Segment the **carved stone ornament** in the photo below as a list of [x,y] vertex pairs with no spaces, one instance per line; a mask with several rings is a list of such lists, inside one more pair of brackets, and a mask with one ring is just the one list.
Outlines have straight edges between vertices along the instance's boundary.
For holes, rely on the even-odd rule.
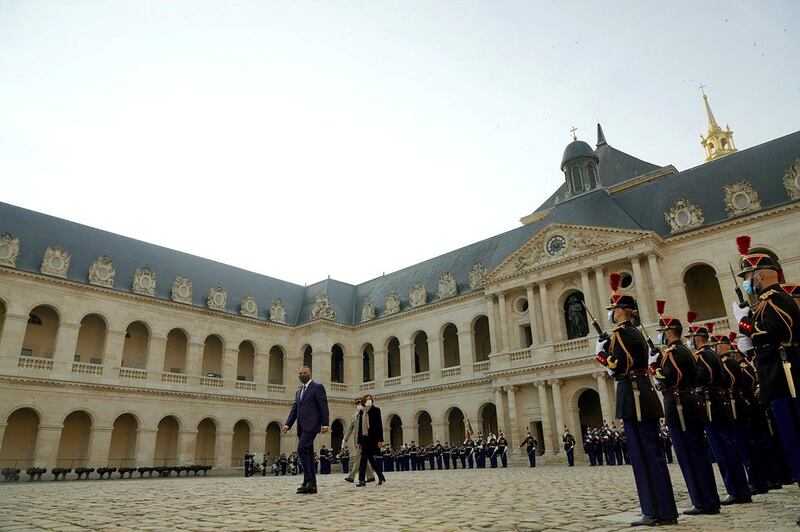
[[457,283],[454,274],[450,272],[446,272],[439,278],[437,295],[438,299],[444,299],[455,296],[458,291]]
[[69,266],[71,255],[65,250],[59,246],[52,246],[47,248],[41,267],[41,273],[66,278]]
[[135,270],[132,288],[133,293],[151,296],[155,296],[156,284],[156,274],[148,267],[142,267]]
[[469,273],[469,286],[471,290],[476,290],[480,288],[483,278],[486,274],[487,270],[486,266],[479,262],[473,265]]
[[173,283],[171,293],[172,299],[177,302],[191,304],[192,302],[192,282],[188,277],[182,276],[178,276]]
[[269,316],[271,321],[284,324],[286,323],[286,307],[281,298],[277,298],[272,300],[271,305]]
[[794,161],[794,162],[786,171],[783,177],[784,185],[790,198],[793,199],[800,199],[800,157]]
[[207,300],[207,307],[213,309],[223,311],[226,309],[227,297],[227,291],[222,286],[218,285],[211,288]]
[[91,264],[89,272],[89,281],[91,284],[113,288],[115,273],[115,268],[113,262],[106,256],[100,256]]
[[608,235],[583,231],[565,231],[561,230],[557,232],[549,232],[543,235],[530,245],[526,252],[519,255],[514,262],[514,266],[517,271],[532,269],[548,262],[559,260],[565,257],[607,248],[611,243]]
[[256,318],[258,314],[258,308],[256,298],[252,294],[248,294],[242,297],[242,301],[240,305],[240,315]]
[[411,307],[415,308],[425,304],[427,300],[427,293],[425,288],[422,283],[418,282],[412,288],[409,295],[409,302]]
[[14,238],[10,233],[3,233],[0,237],[0,265],[14,267],[16,267],[16,261],[19,254],[19,239]]
[[362,304],[361,313],[361,323],[372,320],[376,317],[376,312],[375,305],[371,298],[366,298]]
[[394,314],[399,312],[401,307],[401,301],[399,295],[395,292],[391,292],[385,299],[383,313],[384,316]]
[[733,216],[762,209],[761,201],[757,192],[748,181],[743,181],[724,186],[725,193],[724,200],[725,206],[729,216]]
[[331,307],[330,302],[330,297],[326,294],[321,294],[316,297],[316,300],[310,315],[311,319],[322,319],[335,320],[335,313]]
[[664,213],[665,219],[671,229],[671,233],[675,233],[684,231],[702,226],[704,222],[704,217],[701,209],[684,198],[677,199],[669,211]]

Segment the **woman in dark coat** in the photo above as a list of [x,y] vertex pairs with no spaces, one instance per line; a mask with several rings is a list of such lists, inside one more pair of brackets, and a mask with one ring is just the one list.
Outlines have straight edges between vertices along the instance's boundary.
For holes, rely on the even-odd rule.
[[359,414],[358,425],[358,444],[360,448],[359,481],[357,485],[359,487],[366,486],[365,478],[366,470],[366,465],[368,461],[378,476],[379,480],[379,485],[386,481],[381,468],[377,467],[375,460],[375,456],[380,454],[379,444],[383,442],[383,429],[380,409],[373,405],[373,398],[370,394],[366,394],[362,401],[364,408]]

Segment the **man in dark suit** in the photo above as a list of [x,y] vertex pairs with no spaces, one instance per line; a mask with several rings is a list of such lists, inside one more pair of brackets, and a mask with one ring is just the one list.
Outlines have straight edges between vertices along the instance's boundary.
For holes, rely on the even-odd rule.
[[298,446],[298,454],[304,466],[304,482],[297,491],[298,494],[310,494],[317,493],[316,477],[314,469],[314,439],[319,432],[326,433],[329,429],[329,413],[326,392],[323,385],[312,380],[310,367],[304,366],[299,369],[299,379],[302,384],[296,393],[294,402],[288,418],[282,430],[285,434],[297,420]]

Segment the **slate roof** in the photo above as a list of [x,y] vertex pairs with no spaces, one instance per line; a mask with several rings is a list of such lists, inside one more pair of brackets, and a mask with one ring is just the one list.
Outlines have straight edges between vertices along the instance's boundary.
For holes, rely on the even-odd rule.
[[428,294],[427,302],[435,301],[439,278],[446,272],[452,272],[457,280],[459,293],[469,292],[469,271],[479,261],[490,271],[546,225],[556,223],[652,230],[665,237],[671,234],[663,215],[678,198],[684,198],[702,208],[705,227],[729,219],[723,200],[725,184],[748,180],[759,194],[763,210],[791,202],[783,184],[782,175],[800,154],[800,131],[678,173],[667,172],[649,182],[612,194],[609,188],[666,168],[635,158],[601,141],[596,151],[602,188],[565,199],[563,195],[564,184],[534,212],[549,210],[542,219],[357,285],[329,279],[305,287],[266,276],[0,202],[0,233],[8,232],[21,240],[17,268],[38,273],[47,246],[60,245],[72,254],[68,278],[87,284],[89,266],[99,255],[108,255],[116,266],[115,289],[130,292],[135,268],[149,265],[157,275],[157,298],[171,300],[171,285],[177,275],[187,275],[193,282],[193,305],[204,308],[209,290],[219,284],[228,290],[228,312],[237,313],[242,296],[250,292],[257,297],[260,319],[267,319],[271,300],[280,297],[286,305],[288,324],[297,325],[308,321],[317,296],[328,293],[338,323],[354,324],[360,321],[362,304],[368,296],[375,303],[377,316],[382,316],[385,297],[395,291],[402,300],[401,310],[409,309],[409,293],[414,283],[423,282]]

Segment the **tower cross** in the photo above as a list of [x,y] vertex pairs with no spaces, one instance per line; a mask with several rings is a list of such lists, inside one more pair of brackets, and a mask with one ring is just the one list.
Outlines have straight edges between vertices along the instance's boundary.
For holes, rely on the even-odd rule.
[[705,96],[704,89],[706,86],[701,82],[700,86],[697,88],[700,89],[703,96]]
[[577,140],[576,134],[575,133],[577,130],[577,128],[573,126],[570,130],[571,133],[573,137],[573,140]]

